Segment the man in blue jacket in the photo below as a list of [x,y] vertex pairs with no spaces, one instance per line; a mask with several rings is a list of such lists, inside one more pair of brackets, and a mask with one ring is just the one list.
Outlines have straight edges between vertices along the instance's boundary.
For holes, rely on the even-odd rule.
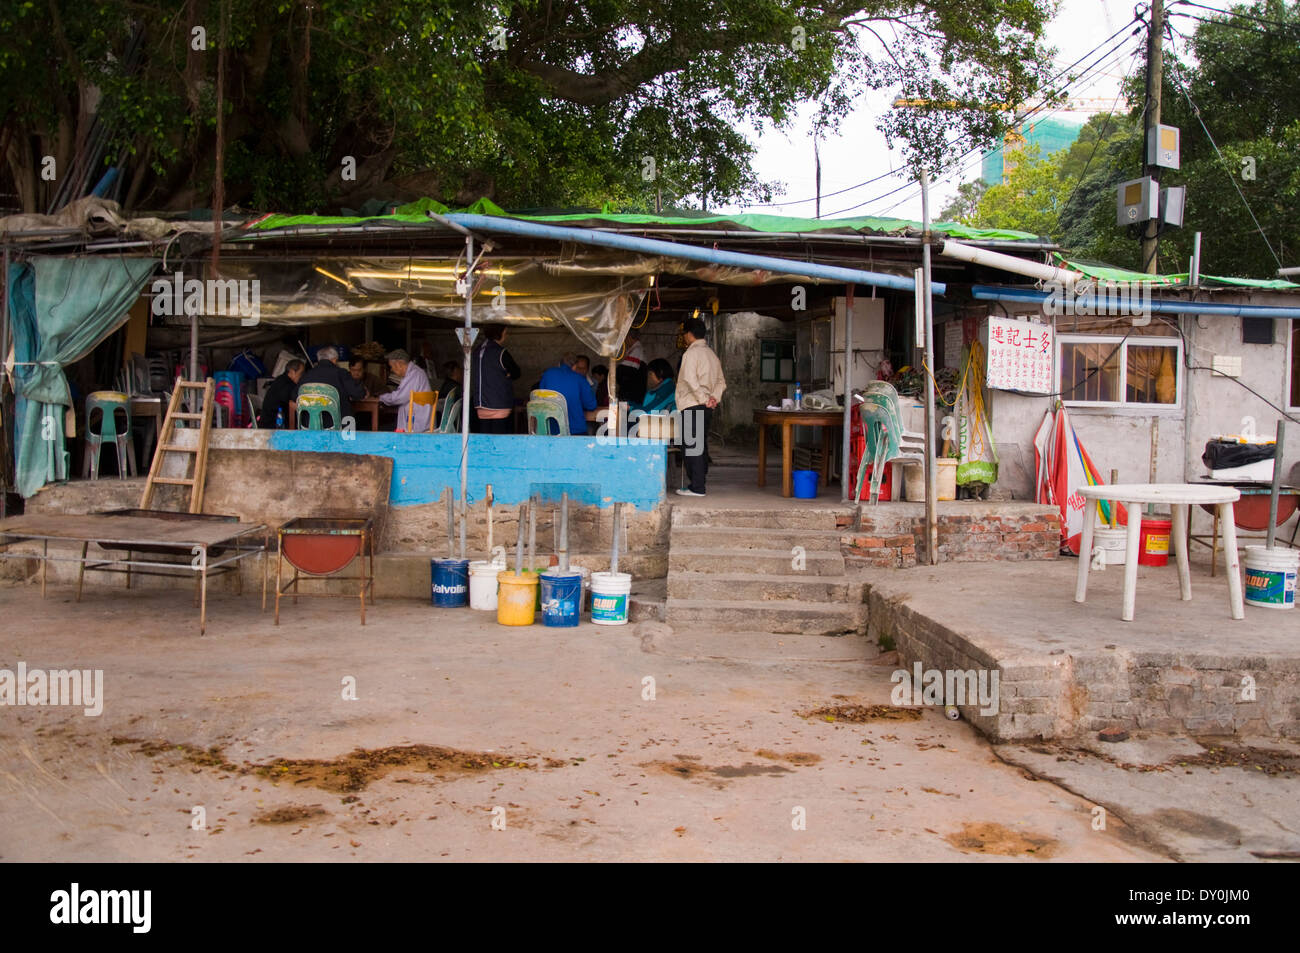
[[539,389],[556,391],[562,394],[567,402],[570,435],[586,435],[588,431],[586,412],[596,410],[597,404],[595,394],[586,377],[576,371],[573,366],[576,361],[576,355],[566,354],[559,364],[546,370],[542,375],[539,384]]

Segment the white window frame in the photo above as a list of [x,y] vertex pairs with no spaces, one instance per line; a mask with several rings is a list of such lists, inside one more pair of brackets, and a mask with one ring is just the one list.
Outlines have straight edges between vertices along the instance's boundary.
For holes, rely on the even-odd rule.
[[1185,376],[1182,338],[1178,337],[1148,336],[1111,334],[1063,333],[1057,332],[1056,339],[1054,377],[1056,381],[1055,390],[1059,393],[1065,389],[1065,383],[1062,379],[1062,348],[1068,344],[1096,344],[1111,348],[1119,345],[1117,356],[1119,372],[1118,393],[1123,396],[1127,391],[1127,351],[1130,346],[1165,346],[1175,348],[1176,358],[1176,399],[1172,404],[1119,401],[1092,401],[1062,396],[1063,403],[1068,407],[1089,408],[1132,409],[1151,411],[1169,411],[1182,407]]

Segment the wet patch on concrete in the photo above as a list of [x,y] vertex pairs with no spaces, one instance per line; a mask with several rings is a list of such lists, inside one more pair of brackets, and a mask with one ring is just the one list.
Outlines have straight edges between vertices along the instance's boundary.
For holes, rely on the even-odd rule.
[[1028,832],[1015,831],[1000,824],[984,822],[965,824],[961,830],[948,835],[944,839],[950,844],[963,852],[1007,856],[1028,856],[1038,858],[1049,858],[1055,853],[1059,845],[1057,841],[1049,837]]
[[809,765],[819,763],[822,759],[820,755],[808,752],[794,752],[780,753],[764,747],[755,751],[755,755],[769,760],[782,761],[797,765]]
[[1241,845],[1241,830],[1234,825],[1204,814],[1177,808],[1165,808],[1147,815],[1147,819],[1161,825],[1192,836],[1219,841],[1234,845]]
[[259,814],[251,819],[252,823],[268,825],[280,825],[303,822],[328,817],[329,813],[317,804],[312,805],[291,805],[279,808]]
[[865,723],[875,721],[914,721],[922,718],[922,710],[915,708],[907,708],[883,705],[836,705],[820,707],[795,713],[804,718],[815,718],[829,722]]
[[173,764],[185,764],[216,769],[234,774],[258,776],[276,785],[284,783],[295,785],[306,784],[336,793],[349,793],[364,789],[369,783],[399,770],[428,773],[441,777],[510,768],[527,770],[533,767],[527,759],[509,755],[462,751],[450,748],[427,745],[395,746],[377,749],[357,749],[346,755],[331,760],[278,758],[269,762],[236,764],[227,760],[220,746],[202,749],[190,745],[126,738],[113,738],[114,745],[138,744],[137,752],[151,758],[167,757]]

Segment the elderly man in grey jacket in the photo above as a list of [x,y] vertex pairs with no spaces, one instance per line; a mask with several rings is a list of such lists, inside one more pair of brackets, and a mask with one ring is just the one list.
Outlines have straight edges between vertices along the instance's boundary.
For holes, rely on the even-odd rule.
[[[407,426],[407,414],[401,409],[406,407],[413,393],[431,391],[430,381],[424,370],[410,360],[409,354],[404,349],[397,349],[386,354],[386,359],[394,374],[400,376],[400,383],[396,390],[379,396],[380,403],[399,407],[396,430],[403,431]],[[432,405],[416,403],[413,408],[410,432],[422,433],[430,430],[431,416],[434,409]]]

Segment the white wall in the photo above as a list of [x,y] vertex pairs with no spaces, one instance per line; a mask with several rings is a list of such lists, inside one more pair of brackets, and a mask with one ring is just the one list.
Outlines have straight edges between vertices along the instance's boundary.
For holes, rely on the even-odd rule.
[[[1164,483],[1201,479],[1206,470],[1200,459],[1206,442],[1215,434],[1242,432],[1244,416],[1254,417],[1257,433],[1272,435],[1281,414],[1231,379],[1212,375],[1209,370],[1184,370],[1183,403],[1178,407],[1160,411],[1070,407],[1068,411],[1083,445],[1107,481],[1112,468],[1117,469],[1120,482],[1150,482],[1153,429],[1156,434],[1156,479]],[[1275,345],[1242,344],[1240,318],[1207,316],[1182,320],[1191,365],[1207,368],[1216,354],[1242,357],[1241,381],[1282,408],[1288,404],[1288,352],[1289,320],[1275,322]],[[1034,491],[1034,437],[1048,407],[1049,399],[991,390],[989,402],[994,439],[1000,458],[999,479],[994,491],[1002,498],[1032,499]],[[1297,295],[1256,295],[1249,296],[1215,295],[1214,302],[1300,306]],[[1290,423],[1282,460],[1283,482],[1300,458],[1300,424]]]

